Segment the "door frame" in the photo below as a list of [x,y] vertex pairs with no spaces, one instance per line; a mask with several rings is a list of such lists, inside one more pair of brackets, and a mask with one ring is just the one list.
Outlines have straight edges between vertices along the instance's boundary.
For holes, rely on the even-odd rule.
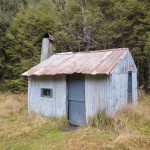
[[[133,88],[133,81],[132,81],[132,77],[133,75],[132,75],[132,71],[128,71],[128,91],[127,92],[128,92],[128,102],[129,104],[132,104],[133,89],[132,88]],[[129,82],[131,82],[130,84]],[[129,77],[130,76],[130,77]],[[129,79],[130,78],[130,79]],[[130,86],[130,87],[129,87]],[[131,90],[131,91],[130,90]],[[131,92],[131,93],[130,92]]]
[[83,75],[84,77],[84,99],[85,105],[84,109],[85,113],[85,123],[87,123],[86,114],[86,104],[85,91],[85,74],[75,73],[73,74],[66,74],[66,111],[67,115],[66,113],[67,119],[68,121],[69,119],[69,108],[68,95],[68,76],[75,75]]

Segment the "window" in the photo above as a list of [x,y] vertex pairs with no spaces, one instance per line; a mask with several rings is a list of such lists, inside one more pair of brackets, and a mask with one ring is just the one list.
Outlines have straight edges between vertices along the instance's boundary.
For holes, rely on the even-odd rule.
[[42,88],[41,91],[41,96],[43,97],[47,97],[52,98],[53,97],[53,93],[52,89],[48,89]]

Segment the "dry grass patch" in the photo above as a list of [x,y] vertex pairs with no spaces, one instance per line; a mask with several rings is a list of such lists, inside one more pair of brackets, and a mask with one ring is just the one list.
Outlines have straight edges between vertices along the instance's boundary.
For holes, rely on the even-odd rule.
[[104,143],[102,146],[104,149],[123,149],[127,150],[125,149],[132,150],[145,150],[149,149],[150,143],[149,144],[149,140],[145,135],[141,135],[140,133],[123,133],[119,135],[115,138],[114,139],[114,140]]
[[65,117],[59,119],[55,119],[49,118],[43,116],[39,116],[33,113],[28,114],[27,109],[27,94],[14,94],[6,93],[4,94],[0,94],[0,149],[6,150],[9,149],[40,149],[47,150],[45,149],[78,150],[94,149],[105,150],[123,149],[136,150],[145,150],[150,149],[150,108],[150,95],[141,95],[139,101],[138,105],[134,107],[132,106],[127,106],[121,110],[117,112],[114,117],[110,117],[104,112],[100,112],[91,120],[90,125],[80,127],[76,130],[69,132],[63,132],[59,129],[68,123]]
[[102,144],[107,141],[111,141],[116,135],[114,133],[102,130],[97,128],[93,128],[88,126],[89,127],[84,126],[86,127],[81,127],[81,128],[75,131],[70,133],[63,141],[62,150],[64,150],[66,149],[65,145],[67,145],[67,149],[72,150],[85,150],[89,149],[93,150],[98,149],[103,149]]
[[[54,127],[58,124],[57,123],[56,119],[50,119],[46,117],[40,116],[36,114],[32,113],[28,114],[27,109],[27,95],[25,94],[15,94],[5,93],[0,95],[0,141],[1,144],[0,144],[0,149],[10,149],[7,147],[7,143],[9,145],[10,143],[14,141],[14,143],[18,144],[25,140],[26,141],[27,141],[31,138],[35,138],[36,137],[45,130],[50,130],[50,128]],[[3,147],[1,147],[1,146],[5,146]]]
[[101,148],[108,149],[124,149],[135,150],[140,149],[138,150],[145,149],[143,150],[150,149],[150,95],[145,95],[145,94],[140,96],[138,104],[135,106],[128,105],[116,113],[116,115],[112,117],[110,117],[105,113],[107,112],[99,112],[90,120],[89,125],[95,128],[95,127],[100,129],[104,131],[109,131],[115,134],[116,135],[114,139],[110,141],[107,141],[107,140],[103,143]]
[[0,94],[0,116],[5,116],[9,114],[9,113],[13,113],[19,111],[26,103],[27,98],[26,94],[14,94],[7,93],[3,94]]

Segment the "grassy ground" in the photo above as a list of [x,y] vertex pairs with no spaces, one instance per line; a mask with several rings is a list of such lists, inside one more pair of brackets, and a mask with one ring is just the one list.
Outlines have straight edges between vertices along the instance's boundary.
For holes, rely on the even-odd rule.
[[64,132],[59,129],[64,126],[65,122],[63,118],[57,119],[52,119],[38,116],[34,114],[27,114],[27,95],[23,94],[18,95],[6,93],[4,94],[0,94],[0,149],[3,150],[47,150],[54,149],[67,150],[65,149],[72,150],[97,149],[101,150],[105,149],[112,150],[116,150],[120,149],[127,150],[146,150],[150,149],[150,95],[141,95],[139,99],[139,103],[135,108],[128,106],[116,114],[114,118],[110,118],[104,114],[98,114],[93,118],[91,120],[89,125],[81,127],[76,130],[69,132]]

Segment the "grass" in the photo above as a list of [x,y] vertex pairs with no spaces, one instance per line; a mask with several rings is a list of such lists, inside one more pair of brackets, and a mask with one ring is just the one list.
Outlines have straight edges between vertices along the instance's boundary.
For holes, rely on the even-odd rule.
[[110,117],[104,112],[100,112],[90,119],[89,125],[83,126],[74,131],[68,132],[64,132],[59,129],[63,127],[66,122],[64,118],[57,119],[40,116],[33,113],[28,115],[27,108],[27,94],[17,94],[5,93],[0,95],[0,150],[36,150],[36,149],[49,150],[53,149],[60,150],[85,150],[89,149],[112,150],[116,149],[139,150],[146,150],[150,149],[150,95],[146,95],[142,93],[139,97],[139,104],[135,107],[127,106],[118,112],[114,117]]

